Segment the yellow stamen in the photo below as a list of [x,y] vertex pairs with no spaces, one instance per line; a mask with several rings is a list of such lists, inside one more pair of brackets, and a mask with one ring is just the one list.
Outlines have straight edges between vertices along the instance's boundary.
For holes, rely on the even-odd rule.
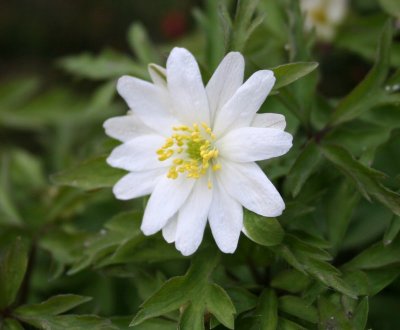
[[[182,125],[173,127],[172,129],[174,133],[167,139],[162,147],[156,151],[159,160],[164,161],[168,159],[173,158],[172,164],[167,174],[167,178],[176,179],[180,173],[186,173],[187,178],[197,179],[206,174],[210,167],[214,172],[220,169],[221,165],[215,162],[220,152],[213,145],[212,141],[216,138],[210,127],[204,121],[200,125],[195,123],[191,126]],[[209,179],[207,188],[212,189],[212,183]]]

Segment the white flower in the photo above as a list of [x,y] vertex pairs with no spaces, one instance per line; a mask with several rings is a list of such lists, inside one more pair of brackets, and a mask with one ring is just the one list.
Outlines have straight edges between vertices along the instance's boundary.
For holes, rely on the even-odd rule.
[[306,13],[305,26],[308,31],[315,28],[317,36],[321,39],[327,41],[332,40],[336,32],[336,28],[343,20],[347,14],[348,6],[347,0],[301,0],[300,3],[301,9]]
[[104,124],[107,135],[124,142],[113,150],[107,161],[111,166],[121,168],[130,172],[114,186],[113,191],[118,199],[127,200],[150,194],[140,230],[146,235],[151,235],[161,230],[166,242],[175,242],[177,249],[185,256],[195,252],[199,246],[208,220],[217,245],[224,253],[234,253],[243,227],[243,207],[266,217],[280,216],[285,206],[280,194],[255,162],[285,154],[292,146],[292,136],[284,131],[286,121],[282,115],[269,113],[256,114],[274,85],[275,79],[272,71],[262,70],[255,73],[243,84],[244,60],[240,53],[232,52],[225,57],[206,86],[204,87],[198,65],[192,54],[183,48],[174,48],[168,58],[166,69],[150,64],[149,69],[153,84],[127,75],[119,79],[117,89],[132,110],[125,116],[115,117],[107,120]]

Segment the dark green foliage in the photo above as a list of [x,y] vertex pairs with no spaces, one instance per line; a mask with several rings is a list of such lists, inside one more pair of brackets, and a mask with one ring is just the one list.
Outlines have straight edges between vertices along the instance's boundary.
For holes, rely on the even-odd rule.
[[[58,67],[79,80],[76,86],[50,86],[42,79],[30,76],[0,82],[0,255],[0,329],[134,329],[139,330],[206,329],[271,330],[330,329],[351,330],[400,328],[398,314],[400,262],[400,53],[399,32],[389,15],[399,19],[398,1],[384,0],[373,2],[354,1],[352,11],[328,46],[318,40],[314,31],[305,31],[299,1],[239,0],[205,0],[204,5],[193,10],[196,28],[176,44],[193,52],[199,61],[205,83],[228,51],[241,51],[246,59],[246,78],[258,69],[273,68],[277,83],[260,111],[285,114],[288,130],[294,137],[294,146],[285,156],[259,164],[281,193],[287,208],[279,218],[266,218],[245,210],[243,234],[234,255],[219,252],[208,228],[198,251],[191,257],[184,257],[159,234],[145,236],[140,229],[146,198],[126,202],[116,201],[110,189],[126,172],[107,166],[106,157],[117,143],[106,137],[101,124],[108,118],[126,113],[127,107],[116,94],[116,79],[125,74],[148,80],[147,66],[152,63],[165,66],[165,56],[174,45],[154,44],[142,23],[133,23],[127,32],[127,47],[133,54],[108,49],[95,55],[86,53],[64,57],[57,62]],[[353,73],[357,78],[343,85],[355,87],[345,93],[329,80],[336,69]],[[365,77],[357,76],[358,67],[352,60],[369,68]]]

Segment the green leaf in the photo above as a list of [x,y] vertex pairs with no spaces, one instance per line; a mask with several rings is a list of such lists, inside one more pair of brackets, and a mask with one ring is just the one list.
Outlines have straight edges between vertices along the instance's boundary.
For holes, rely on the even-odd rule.
[[130,318],[126,317],[122,317],[114,318],[113,316],[112,320],[113,324],[117,325],[119,329],[120,330],[176,330],[176,322],[172,321],[173,320],[161,319],[162,318],[156,319],[151,319],[144,322],[139,325],[131,327],[129,327]]
[[288,85],[307,75],[313,71],[320,65],[316,62],[294,62],[275,67],[271,69],[274,73],[276,80],[275,84],[273,88],[275,90]]
[[340,248],[341,243],[342,243],[348,228],[354,210],[361,196],[355,191],[354,187],[344,180],[334,187],[333,193],[327,198],[328,200],[326,208],[326,215],[329,231],[328,231],[330,240],[335,251]]
[[[142,212],[134,211],[132,212],[125,212],[118,214],[105,224],[105,228],[102,229],[99,234],[86,241],[86,248],[84,249],[82,257],[78,260],[68,272],[69,275],[74,274],[94,264],[98,264],[106,258],[116,253],[119,247],[123,246],[135,238],[137,243],[144,241],[144,236],[140,230],[140,221],[142,218]],[[149,238],[149,242],[153,243],[155,242]],[[136,247],[139,251],[140,246]]]
[[287,188],[291,193],[293,197],[296,197],[307,180],[319,165],[321,160],[321,154],[319,150],[314,142],[310,142],[301,152],[292,167],[289,173],[285,184]]
[[148,76],[147,71],[128,57],[115,51],[108,50],[102,52],[99,56],[94,56],[88,53],[84,53],[79,55],[70,56],[62,58],[58,63],[60,67],[69,73],[79,77],[94,80],[116,79],[123,75],[130,75],[146,79]]
[[204,329],[204,315],[207,310],[213,314],[218,320],[228,328],[233,329],[234,315],[236,312],[233,304],[229,297],[221,287],[209,282],[209,278],[215,267],[219,259],[219,254],[207,249],[196,255],[187,273],[183,276],[175,277],[167,281],[163,286],[141,305],[141,308],[132,321],[131,326],[137,325],[148,319],[164,315],[177,309],[183,308],[183,313],[180,320],[180,328],[185,329]]
[[390,15],[400,18],[400,3],[396,0],[379,0],[379,2],[383,9]]
[[378,52],[376,62],[374,66],[363,81],[345,98],[340,102],[331,119],[331,124],[336,125],[354,119],[362,113],[367,111],[376,105],[380,102],[381,87],[385,80],[389,69],[390,59],[390,49],[392,41],[392,37],[393,33],[392,28],[392,22],[388,21],[384,27],[378,48]]
[[38,92],[41,82],[37,77],[28,77],[30,76],[9,80],[11,81],[6,82],[2,81],[0,88],[0,112],[9,112],[22,104],[30,99],[34,94]]
[[283,244],[277,247],[272,247],[273,252],[274,251],[296,269],[306,275],[306,274],[310,275],[325,285],[331,287],[340,292],[356,299],[357,295],[351,287],[339,277],[341,274],[339,270],[324,260],[328,257],[328,254],[322,250],[304,241],[302,241],[292,235],[287,235]]
[[31,325],[40,329],[63,330],[67,329],[82,330],[92,329],[101,330],[117,330],[119,329],[110,322],[112,321],[93,315],[61,315],[57,316],[49,315],[38,315],[36,316],[20,318],[25,322]]
[[369,305],[368,297],[364,297],[359,303],[357,306],[353,316],[353,325],[355,330],[362,330],[366,329],[368,317]]
[[181,276],[170,279],[153,295],[141,305],[141,308],[132,321],[131,326],[137,325],[143,322],[148,319],[163,315],[178,309],[186,303],[188,297],[185,297],[186,292],[183,289],[186,285],[185,277]]
[[17,237],[12,244],[0,252],[0,310],[11,305],[15,300],[25,275],[28,262],[28,245],[19,237]]
[[254,18],[259,1],[260,0],[241,0],[237,2],[236,13],[231,32],[228,49],[231,50],[242,51],[244,48],[247,41],[254,30],[261,23],[260,16]]
[[70,186],[87,190],[91,190],[101,188],[111,187],[127,172],[120,169],[113,168],[106,163],[106,156],[95,157],[84,162],[72,169],[52,175],[51,179],[56,185]]
[[128,31],[128,42],[131,48],[134,53],[138,58],[140,62],[146,65],[151,62],[159,63],[161,60],[150,40],[146,30],[142,24],[138,23],[133,23]]
[[327,286],[335,289],[335,290],[353,298],[357,298],[357,293],[341,278],[335,273],[336,269],[331,265],[327,263],[319,261],[309,261],[309,264],[307,265],[308,271],[312,276],[316,278]]
[[275,288],[287,291],[291,293],[298,293],[302,291],[310,284],[311,280],[309,277],[298,271],[294,269],[290,269],[279,272],[276,276],[272,278],[271,282],[271,286]]
[[382,173],[366,166],[352,157],[348,151],[338,146],[328,145],[323,145],[321,149],[324,156],[343,172],[348,177],[353,181],[365,198],[369,200],[369,196],[373,197],[390,209],[396,214],[400,216],[400,195],[386,188],[380,181],[386,176]]
[[245,210],[244,217],[244,227],[246,231],[246,235],[252,240],[258,244],[266,246],[274,246],[280,244],[282,241],[284,236],[284,232],[278,221],[274,218],[269,218],[263,217],[251,212]]
[[305,303],[304,300],[295,296],[287,295],[279,298],[279,309],[284,312],[314,324],[318,322],[318,314],[316,308],[312,306]]
[[259,298],[258,304],[255,311],[257,328],[264,330],[273,330],[277,328],[278,320],[278,301],[274,290],[264,289]]
[[381,242],[379,242],[364,250],[358,255],[346,264],[346,268],[353,269],[355,268],[360,269],[371,269],[378,268],[386,266],[400,262],[400,237],[397,237],[391,244],[386,246]]
[[223,22],[221,19],[221,12],[226,5],[225,1],[217,0],[207,0],[205,3],[205,14],[201,11],[197,9],[193,10],[194,17],[206,36],[206,45],[205,52],[207,67],[210,71],[214,70],[218,65],[225,53],[225,43],[224,37]]
[[0,323],[0,327],[2,324],[2,330],[24,330],[24,329],[20,322],[14,319],[9,318],[5,318],[3,325],[2,323]]
[[198,306],[193,304],[194,303],[190,303],[183,311],[179,323],[180,324],[179,329],[186,330],[205,330],[204,323],[204,314],[203,316],[204,311],[198,309]]
[[353,327],[340,308],[324,297],[320,297],[318,301],[319,323],[319,329],[323,330],[328,329],[353,330]]
[[297,235],[287,234],[285,242],[288,243],[293,251],[296,251],[296,255],[305,258],[310,258],[318,260],[331,260],[332,256],[326,251],[312,244],[297,237]]
[[367,274],[368,286],[367,294],[373,296],[380,292],[397,279],[400,274],[400,270],[397,263],[390,266],[377,269],[372,269],[366,270],[363,272]]
[[56,315],[61,314],[70,310],[82,304],[91,300],[91,297],[87,297],[71,294],[65,294],[63,295],[59,295],[52,297],[45,301],[41,303],[21,306],[15,310],[15,314],[22,317],[30,317],[44,315]]
[[395,215],[394,215],[386,231],[385,232],[383,240],[384,245],[388,245],[392,243],[393,241],[398,235],[400,231],[400,217]]
[[307,330],[304,327],[294,322],[283,318],[279,318],[278,330]]
[[247,290],[241,287],[233,287],[235,288],[231,288],[227,289],[229,296],[231,297],[235,307],[237,314],[241,314],[241,313],[249,310],[254,308],[256,306],[257,302],[257,296],[253,294]]
[[208,298],[206,302],[206,306],[207,310],[215,316],[218,320],[221,323],[230,329],[234,329],[234,320],[235,308],[230,298],[223,288],[215,284],[208,285]]

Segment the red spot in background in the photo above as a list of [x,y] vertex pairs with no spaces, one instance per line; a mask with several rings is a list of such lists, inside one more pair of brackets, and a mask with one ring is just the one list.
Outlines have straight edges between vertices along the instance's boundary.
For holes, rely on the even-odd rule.
[[170,11],[165,14],[161,19],[160,25],[162,34],[168,39],[172,39],[177,38],[183,35],[186,31],[188,26],[187,16],[184,12],[173,10],[175,11]]

